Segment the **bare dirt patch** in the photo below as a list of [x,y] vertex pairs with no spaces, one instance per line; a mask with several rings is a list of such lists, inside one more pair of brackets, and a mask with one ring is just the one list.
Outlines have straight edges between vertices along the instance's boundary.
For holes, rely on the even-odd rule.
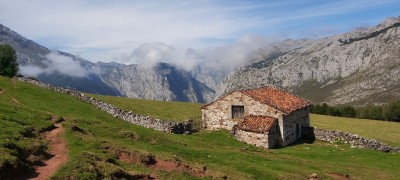
[[48,140],[50,149],[49,154],[51,154],[51,158],[44,161],[38,165],[34,167],[35,169],[35,174],[31,177],[27,179],[35,180],[46,179],[51,176],[55,174],[60,167],[68,161],[68,150],[66,146],[66,142],[64,138],[63,137],[65,130],[63,126],[59,123],[58,123],[54,125],[56,128],[45,134],[45,139]]
[[[142,164],[152,169],[156,170],[160,170],[168,172],[176,171],[179,172],[184,172],[196,177],[204,177],[209,176],[207,173],[207,169],[206,167],[200,168],[192,168],[190,165],[179,162],[171,161],[156,159],[156,157],[150,154],[146,155],[141,154],[134,152],[130,152],[126,150],[114,149],[108,147],[109,149],[108,150],[113,152],[117,155],[118,159],[124,162]],[[153,178],[157,179],[157,176],[151,174],[150,177]]]

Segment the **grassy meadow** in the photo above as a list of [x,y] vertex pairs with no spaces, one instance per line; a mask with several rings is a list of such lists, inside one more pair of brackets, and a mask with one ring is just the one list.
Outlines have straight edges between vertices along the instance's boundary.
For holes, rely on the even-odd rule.
[[354,133],[367,138],[375,139],[393,146],[400,146],[400,123],[396,122],[363,119],[351,118],[339,117],[327,116],[323,115],[311,114],[311,125],[318,128],[325,129],[331,129],[344,131]]
[[165,120],[178,121],[183,121],[187,120],[191,118],[201,118],[201,109],[202,104],[185,102],[174,102],[166,101],[148,100],[128,98],[111,96],[97,95],[91,94],[89,95],[97,99],[102,100],[113,105],[125,110],[134,112],[138,114],[146,115],[151,117]]
[[[127,178],[140,174],[150,174],[161,179],[305,179],[314,172],[322,179],[333,179],[338,176],[348,176],[355,179],[395,179],[400,177],[400,153],[386,153],[369,150],[350,148],[348,144],[320,142],[304,143],[280,149],[268,149],[259,148],[237,141],[226,131],[201,131],[188,136],[165,133],[137,126],[115,118],[110,115],[98,110],[90,104],[81,102],[73,97],[37,87],[11,79],[0,77],[0,180],[10,175],[8,171],[11,167],[20,172],[31,168],[34,157],[46,149],[46,143],[39,138],[44,130],[52,127],[49,116],[63,117],[67,120],[61,123],[66,128],[65,137],[69,151],[69,162],[65,165],[55,174],[54,179],[63,179],[67,178],[84,179]],[[165,108],[174,112],[188,111],[186,117],[181,115],[186,113],[160,113],[152,114],[150,109],[149,114],[155,117],[181,120],[199,113],[199,104],[183,103],[174,107],[174,103],[140,100],[141,109]],[[202,175],[181,170],[165,170],[146,164],[148,157],[153,157],[159,162],[173,162],[179,164],[184,164],[194,171],[201,171]],[[134,100],[119,98],[115,98],[114,105],[134,111]],[[374,128],[391,128],[396,129],[396,127],[384,123]],[[129,161],[130,156],[135,156],[140,161]],[[318,125],[312,116],[313,125]],[[393,143],[400,143],[397,137]],[[29,144],[39,144],[33,147]],[[320,120],[323,125],[324,117]],[[331,129],[327,123],[327,129]],[[114,99],[109,97],[110,101]]]

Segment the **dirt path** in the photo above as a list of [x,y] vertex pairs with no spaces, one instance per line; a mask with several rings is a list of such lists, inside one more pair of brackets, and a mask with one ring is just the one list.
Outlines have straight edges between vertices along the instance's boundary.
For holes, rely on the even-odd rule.
[[36,177],[29,178],[32,180],[40,180],[48,178],[55,174],[60,167],[68,161],[68,150],[66,146],[66,142],[63,136],[65,131],[64,127],[59,123],[58,123],[54,125],[56,126],[56,128],[52,130],[45,135],[46,140],[50,141],[49,147],[50,145],[50,149],[49,153],[53,156],[51,158],[44,161],[42,165],[38,166],[35,166]]

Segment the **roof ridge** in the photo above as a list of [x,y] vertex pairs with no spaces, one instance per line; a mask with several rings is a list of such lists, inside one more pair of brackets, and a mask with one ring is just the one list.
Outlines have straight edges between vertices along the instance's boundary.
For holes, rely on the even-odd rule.
[[255,115],[251,114],[244,117],[266,117],[278,119],[278,118],[272,116],[264,115]]

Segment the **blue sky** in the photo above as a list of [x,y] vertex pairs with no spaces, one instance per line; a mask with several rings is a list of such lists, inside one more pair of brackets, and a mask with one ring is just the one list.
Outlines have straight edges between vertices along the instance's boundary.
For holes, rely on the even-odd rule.
[[[254,37],[245,39],[253,41],[255,36],[269,42],[287,38],[303,38],[307,37],[316,38],[344,32],[360,26],[374,26],[386,18],[400,15],[400,0],[292,0],[282,1],[252,0],[248,1],[226,0],[155,0],[141,1],[119,0],[114,1],[104,0],[73,0],[65,1],[43,0],[28,1],[24,0],[0,0],[0,23],[29,38],[51,49],[59,49],[82,57],[92,61],[114,61],[126,63],[136,63],[135,58],[128,58],[147,42],[146,50],[151,42],[165,47],[157,47],[158,50],[168,54],[172,50],[164,51],[166,47],[176,50],[191,48],[200,49],[221,46],[229,46],[248,36]],[[153,57],[161,58],[165,56],[159,54]]]

